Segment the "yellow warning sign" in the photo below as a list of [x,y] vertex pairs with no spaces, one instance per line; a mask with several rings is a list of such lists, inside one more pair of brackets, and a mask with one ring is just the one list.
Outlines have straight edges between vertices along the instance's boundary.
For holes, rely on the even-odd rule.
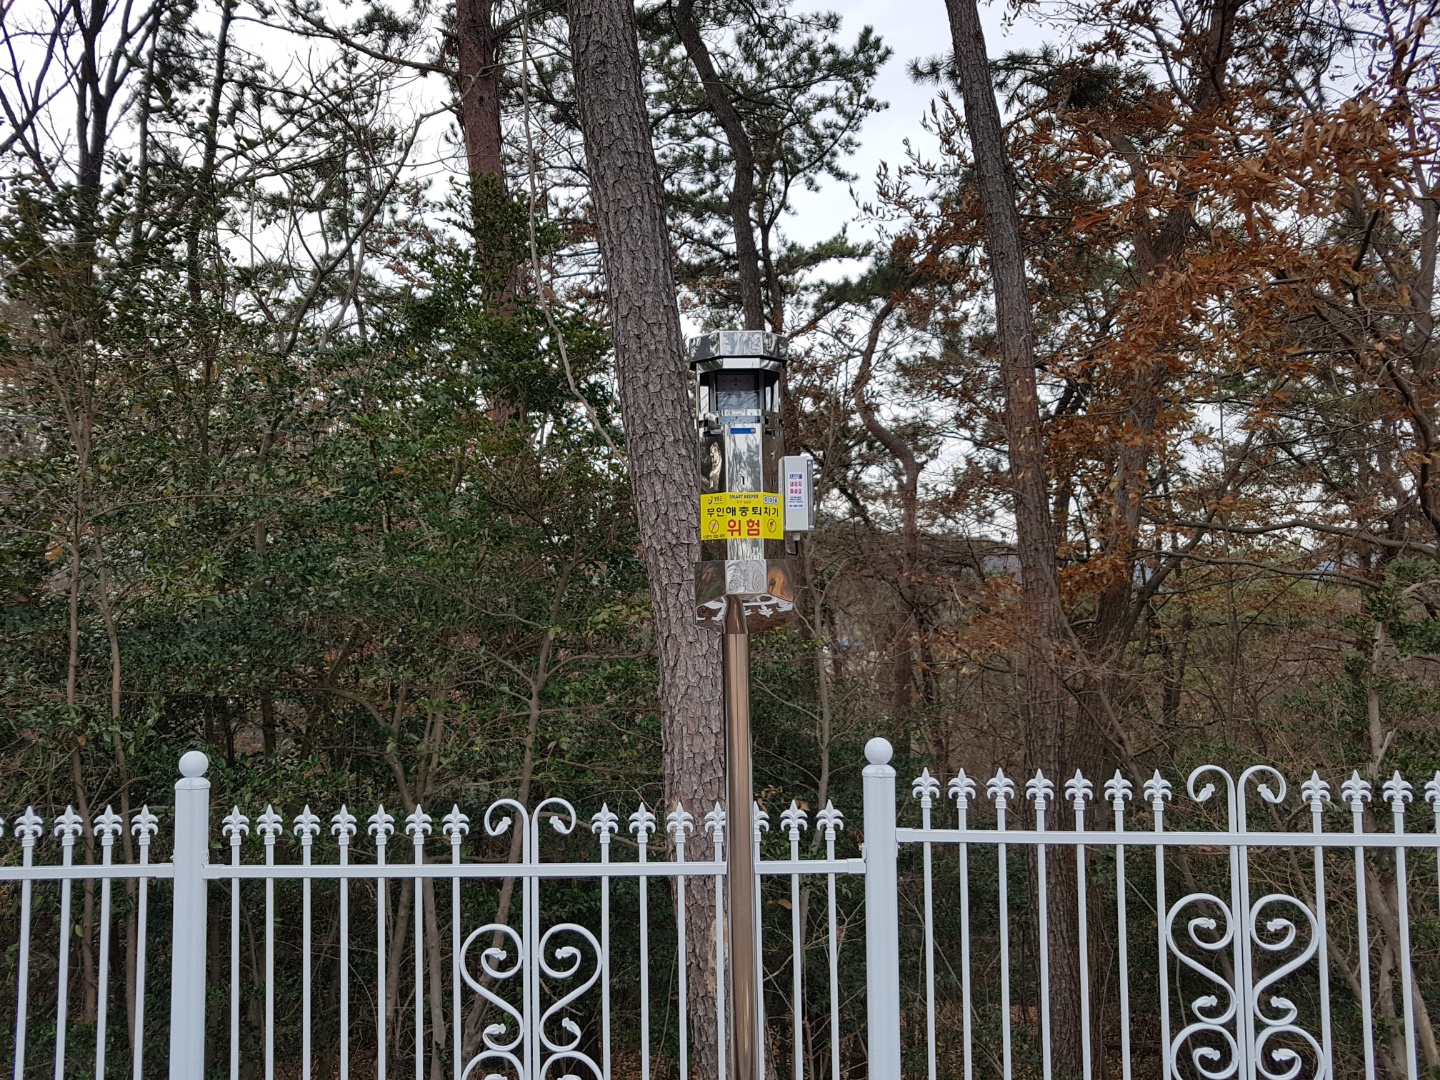
[[721,492],[700,495],[700,523],[702,540],[758,539],[783,540],[783,521],[780,497],[776,493],[758,492]]

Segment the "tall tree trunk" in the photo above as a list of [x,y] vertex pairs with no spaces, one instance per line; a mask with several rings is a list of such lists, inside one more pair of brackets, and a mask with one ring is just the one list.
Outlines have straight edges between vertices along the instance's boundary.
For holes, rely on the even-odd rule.
[[[692,569],[699,555],[695,442],[660,178],[653,149],[640,66],[634,8],[630,0],[569,0],[570,36],[580,116],[609,299],[628,465],[651,592],[657,651],[667,808],[680,799],[698,813],[718,800],[724,761],[718,641],[696,625]],[[716,1074],[713,891],[697,882],[688,887],[690,1007],[698,1076]]]
[[[1028,770],[1043,769],[1058,786],[1064,773],[1066,690],[1061,671],[1066,628],[1061,601],[1045,472],[1034,357],[1034,332],[1028,296],[1018,208],[976,0],[946,0],[969,134],[983,209],[987,251],[994,288],[1002,381],[1005,389],[1005,419],[1021,578],[1021,595],[1027,621],[1025,664],[1025,749]],[[1073,865],[1058,848],[1049,862],[1055,871],[1049,894],[1049,948],[1052,992],[1051,1009],[1055,1075],[1066,1079],[1081,1074],[1080,1041],[1070,1036],[1080,1030],[1078,946],[1071,913],[1075,902]],[[1057,820],[1061,803],[1052,803],[1051,820]]]
[[492,176],[503,181],[503,147],[501,127],[500,92],[501,65],[499,55],[500,39],[494,23],[495,0],[457,0],[455,33],[457,60],[456,79],[456,97],[469,174],[473,178]]
[[755,200],[755,163],[753,146],[742,119],[731,98],[731,92],[719,75],[694,14],[695,0],[680,0],[671,10],[675,29],[701,81],[709,108],[723,130],[733,158],[735,173],[729,199],[737,263],[737,277],[745,329],[760,330],[766,327],[758,253],[752,214]]

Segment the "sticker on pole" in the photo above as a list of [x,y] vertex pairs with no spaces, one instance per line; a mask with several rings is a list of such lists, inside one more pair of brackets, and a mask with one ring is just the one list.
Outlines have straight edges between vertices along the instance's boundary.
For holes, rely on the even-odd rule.
[[701,540],[737,540],[748,539],[783,540],[783,522],[780,496],[774,493],[760,492],[721,492],[702,494],[700,498]]

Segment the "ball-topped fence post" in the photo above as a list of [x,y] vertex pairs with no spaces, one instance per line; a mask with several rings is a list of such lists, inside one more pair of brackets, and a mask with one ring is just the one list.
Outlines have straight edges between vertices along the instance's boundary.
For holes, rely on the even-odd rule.
[[867,992],[868,1066],[870,1080],[900,1080],[901,1069],[898,915],[896,772],[890,764],[894,750],[888,741],[877,736],[866,743],[863,777]]

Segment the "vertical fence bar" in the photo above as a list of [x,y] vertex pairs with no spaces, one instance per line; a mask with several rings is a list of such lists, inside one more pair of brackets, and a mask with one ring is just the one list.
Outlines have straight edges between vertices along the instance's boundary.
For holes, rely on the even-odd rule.
[[[1164,1080],[1170,1080],[1173,1072],[1171,1059],[1168,970],[1166,933],[1167,914],[1164,855],[1164,846],[1157,843],[1155,849],[1158,966],[1161,1024],[1161,1043],[1162,1073]],[[1144,786],[1144,794],[1151,804],[1153,816],[1153,828],[1156,833],[1164,833],[1164,802],[1171,797],[1171,785],[1156,771]]]
[[[312,1050],[312,881],[307,873],[302,879],[302,1080],[311,1080]],[[313,840],[319,829],[319,820],[307,804],[293,822],[294,832],[300,838],[303,866],[307,868],[311,865]]]
[[[1125,847],[1122,842],[1115,845],[1117,925],[1119,968],[1119,1001],[1121,1016],[1121,1033],[1122,1080],[1132,1080],[1128,950],[1128,925],[1126,891]],[[1117,833],[1124,832],[1124,801],[1133,797],[1133,786],[1117,769],[1113,778],[1105,784],[1105,796],[1111,801],[1114,813],[1114,828]]]
[[[1356,890],[1357,937],[1361,1000],[1361,1016],[1366,1080],[1375,1080],[1376,1072],[1370,963],[1370,938],[1368,926],[1368,907],[1364,844],[1360,840],[1354,847],[1354,859]],[[1364,802],[1371,799],[1372,788],[1370,783],[1360,778],[1358,771],[1352,771],[1352,777],[1341,785],[1342,796],[1349,805],[1352,816],[1352,831],[1358,837],[1364,837]]]
[[756,1030],[755,1041],[758,1070],[757,1076],[763,1079],[769,1076],[766,1063],[767,1050],[765,1009],[763,949],[763,923],[761,899],[762,878],[759,869],[761,858],[761,833],[769,831],[769,815],[757,802],[752,802],[752,865],[755,869],[753,876],[752,903],[754,930],[753,967],[756,983],[755,996]]
[[[106,876],[101,884],[99,959],[97,977],[96,1053],[95,1072],[96,1080],[104,1080],[106,1063],[109,994],[108,983],[110,953],[112,880]],[[105,811],[95,819],[94,828],[102,843],[102,866],[112,866],[114,840],[122,826],[121,818],[108,805]]]
[[[936,1080],[937,1063],[936,1058],[934,950],[934,914],[932,844],[927,838],[922,844],[924,905],[927,1063],[928,1080]],[[923,830],[928,833],[932,827],[931,816],[934,798],[939,795],[939,784],[924,767],[921,774],[912,782],[912,797],[920,800]]]
[[[644,875],[638,878],[639,900],[639,941],[640,1024],[641,1074],[642,1080],[649,1080],[651,1067],[650,1050],[649,944],[648,937],[648,880]],[[638,861],[642,866],[648,862],[648,840],[655,827],[656,818],[642,803],[629,819],[630,830],[636,837],[638,852]]]
[[182,777],[175,785],[174,884],[174,906],[171,943],[171,997],[169,1071],[170,1080],[193,1080],[204,1075],[206,968],[207,886],[203,875],[208,858],[209,782],[205,777],[210,762],[203,752],[191,750],[181,757],[179,766]]
[[[17,995],[13,1080],[22,1080],[24,1073],[28,1011],[28,995],[32,894],[32,881],[26,877],[21,883],[20,929],[18,951]],[[35,842],[43,832],[43,822],[31,806],[16,820],[15,834],[22,842],[22,866],[27,869],[32,866]]]
[[[611,984],[610,943],[610,879],[608,874],[601,877],[601,921],[600,936],[601,950],[602,1080],[611,1080]],[[618,817],[603,802],[601,810],[592,817],[592,831],[598,836],[602,866],[610,863],[610,843],[612,834],[618,831]],[[723,1046],[720,1055],[723,1069]]]
[[[1238,1075],[1245,1078],[1251,1075],[1250,1053],[1255,1045],[1253,970],[1250,946],[1250,931],[1252,927],[1248,870],[1249,862],[1248,845],[1231,844],[1229,848],[1232,888],[1232,910],[1235,927],[1233,938],[1236,1002],[1236,1032]],[[1251,769],[1241,775],[1238,792],[1230,787],[1229,829],[1242,835],[1247,831],[1244,790],[1246,777]],[[1179,981],[1179,970],[1177,965],[1177,988]]]
[[[1052,1072],[1051,1018],[1049,952],[1047,847],[1039,843],[1035,848],[1038,892],[1038,913],[1039,935],[1038,950],[1040,974],[1040,1008],[1042,1055],[1042,1074],[1045,1080],[1051,1080]],[[1046,807],[1053,794],[1053,785],[1038,769],[1036,775],[1026,784],[1026,796],[1035,803],[1036,830],[1044,832]]]
[[[462,1070],[462,1025],[460,960],[461,944],[461,924],[460,879],[458,875],[451,878],[452,926],[452,1044],[453,1064],[452,1073],[454,1080],[461,1080]],[[454,867],[460,865],[461,847],[464,836],[469,832],[469,818],[459,810],[458,804],[452,804],[452,810],[443,820],[442,830],[449,838],[451,849],[451,862]]]
[[1082,837],[1085,830],[1085,802],[1093,796],[1093,786],[1077,768],[1075,775],[1066,785],[1066,794],[1075,813],[1075,829],[1079,837],[1075,846],[1076,861],[1078,946],[1080,969],[1080,1006],[1082,1065],[1083,1080],[1091,1080],[1092,1070],[1088,933],[1088,902],[1086,882],[1086,847]]
[[[1328,929],[1323,850],[1318,844],[1312,851],[1315,888],[1314,894],[1317,931],[1317,960],[1319,972],[1319,992],[1321,1019],[1321,1047],[1328,1076],[1334,1080],[1334,1066],[1328,960]],[[1311,778],[1301,786],[1302,797],[1310,804],[1312,831],[1318,835],[1323,831],[1322,814],[1324,805],[1330,802],[1329,785],[1318,777],[1318,772],[1312,771]]]
[[158,828],[157,818],[145,804],[131,823],[131,833],[137,837],[140,875],[138,886],[136,939],[136,976],[134,1030],[132,1038],[132,1080],[142,1080],[145,1023],[146,949],[148,926],[148,876],[145,869],[149,864],[149,843]]
[[[72,883],[68,877],[61,882],[57,984],[56,1031],[54,1074],[55,1080],[64,1080],[66,1060],[66,1045],[68,1010],[70,919]],[[65,812],[56,820],[54,831],[62,840],[62,866],[72,866],[74,842],[82,827],[81,819],[68,805]]]
[[[728,1062],[726,1042],[727,1012],[725,957],[725,878],[723,872],[717,872],[714,879],[715,902],[714,943],[715,948],[717,1065],[718,1080],[725,1080]],[[724,840],[726,817],[724,810],[717,801],[705,817],[705,828],[712,836],[713,858],[720,867],[724,865]],[[606,1052],[608,1056],[609,1049],[607,1040]],[[605,1080],[609,1080],[608,1069]]]
[[[680,873],[676,879],[677,925],[677,983],[679,999],[678,1035],[679,1039],[679,1080],[689,1080],[688,1021],[687,930],[686,895],[686,877]],[[685,846],[687,832],[694,832],[694,817],[677,801],[676,808],[667,818],[667,828],[674,836],[676,865],[683,866],[686,857]]]
[[[1427,781],[1425,788],[1425,800],[1431,804],[1435,817],[1435,834],[1440,838],[1440,770],[1437,770],[1431,780]],[[1440,885],[1440,845],[1436,847],[1437,868],[1437,885]]]
[[[17,995],[13,1073],[14,1080],[22,1080],[25,1066],[28,1010],[28,995],[32,894],[32,881],[25,877],[21,883],[21,900],[18,954]],[[15,834],[22,842],[22,866],[27,869],[32,867],[35,842],[43,832],[43,822],[31,806],[16,821]]]
[[888,741],[877,737],[866,743],[865,754],[868,763],[863,772],[866,939],[868,1073],[870,1080],[898,1080],[901,1068],[898,912],[898,846],[896,838],[896,773],[889,763],[894,753]]
[[[268,876],[265,880],[265,952],[264,1055],[266,1080],[274,1080],[275,1000],[274,958],[275,954],[274,927],[274,879]],[[265,843],[265,863],[267,867],[274,866],[274,845],[281,826],[280,817],[268,803],[266,812],[259,817],[258,824]]]
[[529,1076],[539,1075],[542,1068],[541,1059],[543,1044],[536,1029],[542,1015],[539,1008],[540,959],[538,950],[539,934],[536,891],[539,879],[528,869],[539,863],[539,830],[537,816],[527,817],[521,812],[519,825],[525,830],[522,845],[522,863],[527,871],[521,879],[521,946],[524,968],[522,991],[522,1014],[524,1057]]
[[[800,895],[800,874],[791,873],[792,980],[792,1068],[794,1080],[803,1080],[803,1053],[802,1008],[803,986],[803,949]],[[790,805],[781,815],[782,826],[789,834],[791,862],[799,862],[800,831],[807,827],[806,815],[793,798]]]
[[[829,992],[830,1064],[831,1080],[840,1080],[839,988],[838,983],[838,926],[836,902],[836,876],[833,871],[827,874],[827,933]],[[843,827],[843,816],[828,799],[826,805],[817,815],[816,829],[824,829],[827,861],[834,862],[837,831]]]
[[385,874],[387,836],[394,833],[394,817],[386,812],[382,804],[368,820],[368,830],[374,838],[376,849],[376,868],[377,989],[376,1004],[377,1038],[376,1043],[376,1080],[387,1080],[387,1032],[386,1003],[387,981],[386,963],[387,951],[386,918],[388,907],[388,880]]
[[[1400,940],[1399,946],[1406,1053],[1406,1073],[1409,1080],[1417,1080],[1417,1043],[1414,999],[1418,991],[1414,982],[1408,904],[1408,879],[1405,846],[1396,845],[1395,852],[1397,916]],[[1394,832],[1397,836],[1403,834],[1406,803],[1413,800],[1413,789],[1397,770],[1383,788],[1383,794],[1391,806]]]
[[[229,1056],[231,1080],[240,1080],[240,1014],[241,992],[240,967],[240,878],[231,877],[230,933],[230,1039]],[[249,819],[240,812],[237,804],[223,820],[222,835],[228,836],[230,845],[230,865],[237,868],[240,864],[241,839],[249,832]]]
[[[970,908],[968,878],[968,844],[962,842],[958,847],[958,861],[960,908],[962,1007],[962,1032],[964,1071],[964,1080],[973,1080],[973,1014],[971,980]],[[976,784],[962,769],[949,783],[947,793],[957,804],[958,827],[962,832],[968,829],[968,802],[976,796]]]
[[1004,775],[1003,770],[997,770],[996,776],[987,783],[987,793],[994,802],[997,816],[996,830],[1002,840],[997,840],[1001,998],[1002,1064],[1004,1080],[1011,1080],[1013,1069],[1012,1025],[1010,997],[1010,960],[1007,845],[1002,841],[1006,829],[1006,811],[1008,802],[1015,794],[1014,782]]
[[[424,1002],[424,878],[418,873],[414,876],[413,896],[415,957],[414,970],[414,1025],[415,1033],[414,1072],[415,1080],[424,1080],[425,1047]],[[417,802],[414,811],[406,818],[406,830],[412,837],[414,866],[424,866],[424,837],[432,831],[432,819]]]
[[[348,1080],[349,1074],[349,881],[347,876],[339,880],[339,1023],[339,1080]],[[343,803],[341,808],[331,819],[331,832],[337,839],[339,866],[349,866],[348,853],[351,839],[356,831],[356,819]]]
[[[275,1001],[274,957],[275,953],[274,911],[274,877],[266,877],[265,882],[265,1011],[264,1052],[266,1080],[274,1080]],[[266,811],[257,818],[257,829],[265,843],[265,866],[273,867],[275,842],[284,825],[281,815],[275,812],[272,805],[267,804]]]

